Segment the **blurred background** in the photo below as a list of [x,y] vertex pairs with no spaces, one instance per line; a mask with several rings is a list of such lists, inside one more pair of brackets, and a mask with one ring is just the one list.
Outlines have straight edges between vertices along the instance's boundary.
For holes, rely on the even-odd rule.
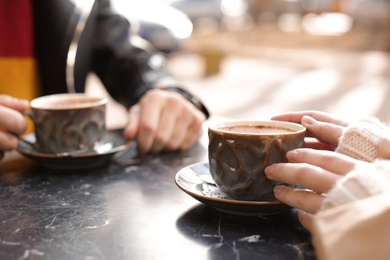
[[134,33],[165,53],[172,73],[185,83],[190,91],[201,98],[214,117],[221,117],[237,119],[267,119],[273,115],[289,111],[308,109],[315,109],[350,117],[358,117],[366,115],[379,116],[384,122],[390,122],[390,82],[389,78],[390,24],[390,0],[141,0],[113,0],[114,7],[132,21]]

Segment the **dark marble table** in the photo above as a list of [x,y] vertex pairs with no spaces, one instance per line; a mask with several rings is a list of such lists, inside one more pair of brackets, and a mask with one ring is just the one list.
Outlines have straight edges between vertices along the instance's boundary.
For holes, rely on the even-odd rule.
[[8,156],[0,165],[0,259],[181,259],[185,260],[200,259],[242,260],[249,259],[315,259],[309,235],[300,225],[293,211],[264,218],[239,216],[220,212],[199,202],[179,189],[174,182],[174,177],[178,170],[190,164],[207,160],[207,155],[204,146],[198,144],[192,150],[181,153],[172,153],[146,157],[141,159],[131,159],[133,155],[130,151],[103,168],[78,171],[61,171],[44,168],[15,153]]

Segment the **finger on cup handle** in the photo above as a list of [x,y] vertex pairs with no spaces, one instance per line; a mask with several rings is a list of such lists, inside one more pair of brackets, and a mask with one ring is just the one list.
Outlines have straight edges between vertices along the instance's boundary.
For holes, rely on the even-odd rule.
[[27,109],[29,105],[29,101],[28,100],[16,98],[8,95],[3,95],[0,95],[0,106],[2,106],[7,107],[20,112],[25,110]]
[[5,131],[0,131],[0,152],[9,151],[16,149],[18,145],[18,139],[16,135],[12,133]]
[[[9,144],[1,143],[3,144],[0,148],[2,148],[7,151],[12,150],[17,148],[19,142],[20,142],[32,148],[33,150],[37,150],[37,144],[29,141],[30,140],[27,140],[21,136],[16,134],[11,133],[7,133],[8,143]],[[4,146],[9,146],[6,148],[4,148]],[[16,138],[17,140],[14,139]]]
[[0,151],[4,154],[4,151],[9,151],[17,148],[18,142],[17,135],[21,134],[25,131],[27,127],[27,123],[22,114],[21,114],[28,106],[28,101],[24,100],[17,99],[6,95],[0,95]]
[[29,146],[35,150],[37,150],[37,146],[36,143],[31,142],[25,139],[21,136],[15,135],[18,139],[21,142],[27,145],[28,146]]
[[21,134],[25,131],[27,127],[27,123],[25,119],[22,114],[18,111],[15,110],[8,107],[2,106],[0,104],[0,127],[4,132],[8,132],[16,134]]

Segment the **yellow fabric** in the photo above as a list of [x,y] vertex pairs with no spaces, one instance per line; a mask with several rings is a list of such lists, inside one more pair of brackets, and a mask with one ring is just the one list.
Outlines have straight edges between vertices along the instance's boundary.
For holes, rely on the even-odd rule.
[[11,95],[15,97],[24,99],[31,100],[39,95],[38,84],[35,61],[31,58],[0,58],[0,93]]
[[[36,63],[34,59],[29,57],[21,58],[10,58],[0,57],[0,94],[7,94],[18,98],[25,99],[30,101],[36,97],[40,95]],[[33,129],[33,126],[31,120],[27,120],[28,122],[28,128],[26,133],[30,133]]]

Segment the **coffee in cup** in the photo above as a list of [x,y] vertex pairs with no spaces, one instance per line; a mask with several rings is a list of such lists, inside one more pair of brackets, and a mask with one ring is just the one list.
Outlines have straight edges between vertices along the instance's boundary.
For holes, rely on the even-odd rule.
[[87,152],[93,150],[96,145],[103,140],[106,132],[106,110],[107,98],[94,97],[83,94],[65,93],[67,94],[57,94],[39,97],[30,102],[31,110],[26,113],[33,122],[36,140],[36,142],[32,144],[37,151],[44,153],[69,153],[83,151]]
[[219,189],[233,199],[249,201],[271,201],[275,200],[273,188],[280,183],[269,180],[264,173],[264,169],[273,163],[286,162],[286,152],[303,146],[305,133],[306,128],[299,124],[279,121],[234,121],[232,122],[223,122],[215,123],[209,126],[208,131],[209,142],[208,151],[210,172],[213,179]]

